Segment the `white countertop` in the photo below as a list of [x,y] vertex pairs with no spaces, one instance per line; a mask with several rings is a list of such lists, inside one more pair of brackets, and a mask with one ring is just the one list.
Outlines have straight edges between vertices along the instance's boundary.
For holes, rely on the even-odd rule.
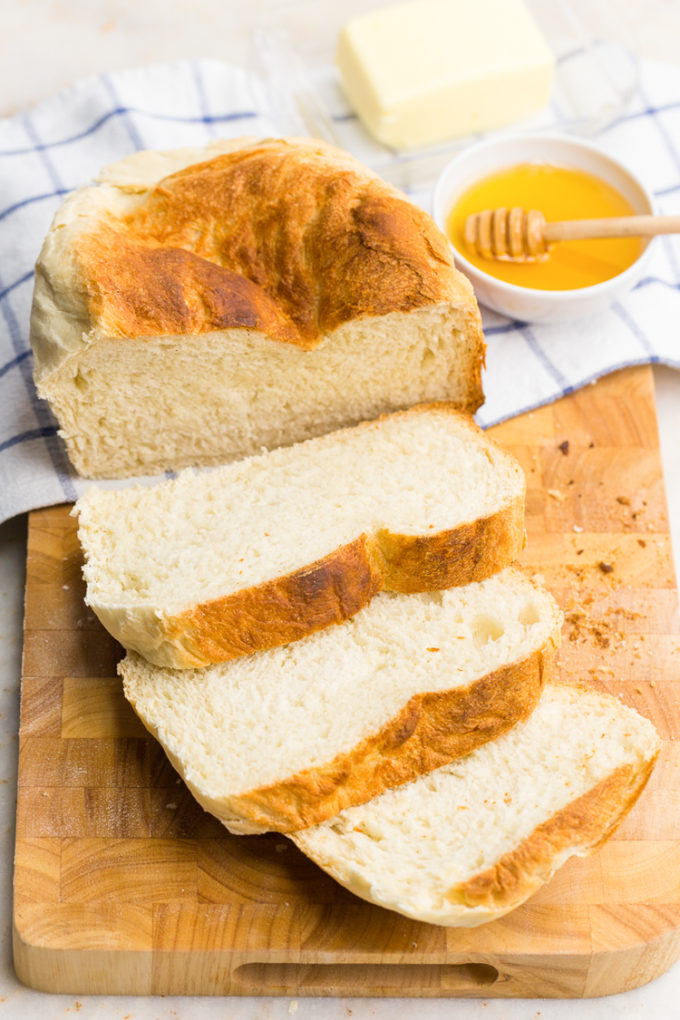
[[[62,996],[39,994],[18,984],[11,962],[12,869],[26,522],[23,516],[0,527],[0,904],[2,951],[0,962],[0,1014],[19,1019],[39,1016],[43,1020],[70,1016],[145,1020],[282,1020],[295,1014],[296,1020],[335,1020],[351,1016],[355,1018],[438,1020],[442,1018],[484,1018],[488,1020],[607,1020],[611,1017],[668,1020],[680,1016],[680,961],[653,983],[620,996],[595,1000],[470,1000],[169,998]],[[0,12],[0,116],[20,110],[87,74],[175,58],[203,56],[243,63],[249,34],[260,4],[255,0],[83,0],[15,0]],[[675,0],[610,0],[624,31],[631,33],[642,55],[680,63],[680,4]],[[660,432],[676,567],[680,561],[680,373],[658,367],[655,371]]]

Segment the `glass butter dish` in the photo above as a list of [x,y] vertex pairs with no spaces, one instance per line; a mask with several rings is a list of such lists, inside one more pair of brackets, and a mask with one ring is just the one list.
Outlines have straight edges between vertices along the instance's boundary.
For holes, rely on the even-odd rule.
[[407,190],[431,186],[446,163],[457,151],[485,137],[506,134],[515,130],[564,132],[590,137],[624,113],[637,85],[637,59],[627,46],[620,21],[608,5],[598,0],[524,0],[556,57],[556,74],[549,105],[535,117],[496,131],[459,138],[425,149],[396,150],[373,140],[354,113],[346,97],[334,62],[340,30],[352,17],[392,4],[392,0],[263,0],[254,38],[249,66],[262,109],[282,135],[311,135],[347,150],[386,179]]

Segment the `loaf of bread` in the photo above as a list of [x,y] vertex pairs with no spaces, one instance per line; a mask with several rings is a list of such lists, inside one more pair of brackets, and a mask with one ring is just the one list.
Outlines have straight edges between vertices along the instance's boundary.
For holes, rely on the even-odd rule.
[[409,595],[382,593],[352,619],[289,645],[198,670],[171,670],[153,666],[132,652],[119,665],[126,696],[147,729],[156,737],[200,804],[234,832],[289,831],[309,826],[443,764],[500,735],[531,711],[551,670],[562,617],[552,597],[511,567],[485,581],[445,591]]
[[445,405],[425,405],[199,474],[191,471],[151,488],[133,487],[118,491],[92,489],[76,504],[80,538],[86,558],[87,601],[107,629],[129,649],[135,649],[154,664],[189,668],[223,660],[289,642],[351,617],[381,589],[409,592],[443,588],[481,580],[514,561],[524,545],[524,475],[514,458],[485,437],[469,417]]
[[416,919],[441,925],[472,926],[498,918],[526,900],[571,856],[588,854],[610,836],[639,796],[652,770],[661,745],[651,724],[614,698],[595,691],[562,684],[548,684],[533,714],[503,735],[449,765],[292,836],[297,845],[336,880],[364,899]]
[[82,188],[66,200],[54,219],[37,263],[31,329],[37,389],[53,408],[71,460],[81,475],[98,478],[147,474],[194,465],[210,465],[291,443],[423,401],[446,400],[471,413],[482,401],[480,377],[484,351],[479,312],[470,284],[454,267],[448,243],[428,215],[345,153],[312,139],[242,140],[165,153],[141,152],[107,168],[96,185]]

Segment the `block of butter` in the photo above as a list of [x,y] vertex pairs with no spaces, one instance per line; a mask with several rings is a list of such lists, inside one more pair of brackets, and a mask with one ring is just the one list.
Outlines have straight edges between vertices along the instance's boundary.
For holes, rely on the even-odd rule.
[[382,143],[398,149],[420,147],[512,123],[538,111],[547,103],[554,72],[554,57],[522,0],[412,0],[355,17],[347,23],[340,36],[336,60],[347,96],[369,132]]

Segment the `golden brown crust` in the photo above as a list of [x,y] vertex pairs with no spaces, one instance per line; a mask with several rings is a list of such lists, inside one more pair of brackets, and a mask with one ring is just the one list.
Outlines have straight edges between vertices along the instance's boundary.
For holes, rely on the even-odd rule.
[[298,571],[262,584],[201,604],[168,622],[167,640],[176,647],[186,665],[195,666],[224,661],[257,651],[289,643],[352,617],[383,588],[382,578],[373,567],[365,534],[358,539]]
[[482,581],[512,563],[521,553],[525,543],[524,500],[520,495],[496,513],[452,529],[423,536],[404,535],[381,528],[373,537],[364,535],[298,571],[201,604],[166,621],[165,641],[176,650],[172,658],[180,668],[208,665],[285,644],[352,617],[381,590],[409,593],[438,590]]
[[95,233],[80,235],[75,247],[91,316],[98,329],[113,337],[198,333],[231,327],[255,328],[278,340],[309,349],[318,345],[323,335],[358,317],[386,315],[443,303],[457,304],[465,315],[467,331],[484,352],[479,314],[470,288],[455,269],[446,240],[429,216],[346,154],[319,142],[268,140],[190,166],[161,180],[134,211],[117,219],[110,213]]
[[[329,764],[303,770],[286,781],[267,785],[231,798],[223,819],[228,823],[236,814],[264,828],[287,832],[303,829],[332,817],[345,808],[366,802],[388,789],[403,784],[470,752],[487,741],[495,739],[530,714],[553,670],[558,635],[554,635],[543,648],[521,662],[507,665],[466,687],[415,695],[384,728],[362,741],[348,753],[340,754]],[[213,802],[209,809],[219,814],[219,802]]]
[[236,327],[254,329],[283,341],[296,342],[298,334],[296,328],[265,290],[233,270],[210,261],[180,247],[156,247],[146,244],[137,244],[107,223],[95,234],[83,238],[79,247],[81,256],[88,264],[87,289],[91,315],[109,335],[116,337],[191,334]]
[[381,529],[376,536],[376,554],[380,559],[383,587],[388,590],[409,593],[444,589],[483,580],[502,569],[519,556],[525,545],[524,496],[518,496],[498,513],[432,535],[410,536]]
[[446,896],[450,903],[470,908],[486,908],[494,915],[505,912],[522,902],[549,879],[567,854],[592,852],[610,837],[631,809],[642,792],[652,772],[658,755],[658,751],[640,770],[629,764],[619,767],[592,789],[555,814],[512,850],[502,856],[495,865],[451,889]]
[[325,557],[297,571],[232,594],[205,602],[166,621],[164,638],[174,650],[173,659],[180,668],[208,665],[288,643],[352,617],[381,590],[410,593],[450,588],[484,580],[513,562],[523,550],[525,539],[523,498],[519,497],[496,514],[431,536],[407,536],[383,529],[375,536],[362,536]]

